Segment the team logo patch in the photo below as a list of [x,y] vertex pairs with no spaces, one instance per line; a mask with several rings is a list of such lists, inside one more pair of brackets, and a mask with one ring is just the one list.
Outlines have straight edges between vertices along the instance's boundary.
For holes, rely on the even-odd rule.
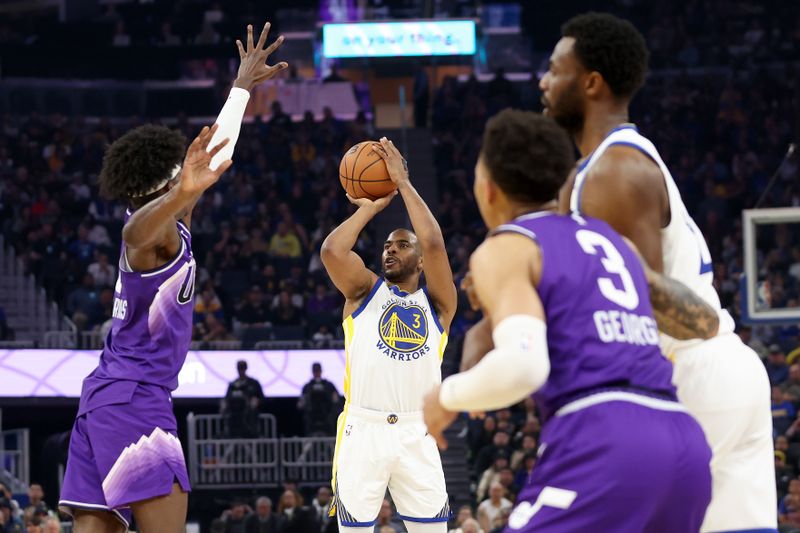
[[407,307],[403,307],[397,304],[393,304],[384,311],[379,323],[379,334],[382,341],[390,348],[398,352],[412,352],[424,346],[427,340],[429,330],[426,315],[421,307],[414,305]]
[[391,414],[387,416],[387,422],[392,425],[396,424],[398,421],[399,420],[398,415],[394,414]]

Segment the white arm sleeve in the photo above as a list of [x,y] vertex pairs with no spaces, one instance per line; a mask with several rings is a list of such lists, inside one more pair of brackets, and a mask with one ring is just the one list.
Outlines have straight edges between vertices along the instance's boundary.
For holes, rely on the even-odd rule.
[[217,169],[221,163],[231,158],[240,132],[242,120],[251,94],[245,89],[234,87],[231,92],[216,121],[219,126],[208,146],[208,152],[226,138],[230,139],[229,143],[218,153],[212,158],[209,168],[213,170]]
[[443,407],[452,411],[480,411],[495,410],[513,405],[540,388],[546,381],[549,375],[550,365],[546,339],[546,327],[544,321],[528,315],[514,315],[504,319],[492,330],[495,349],[488,353],[478,364],[468,371],[451,376],[443,382],[440,391],[440,401]]

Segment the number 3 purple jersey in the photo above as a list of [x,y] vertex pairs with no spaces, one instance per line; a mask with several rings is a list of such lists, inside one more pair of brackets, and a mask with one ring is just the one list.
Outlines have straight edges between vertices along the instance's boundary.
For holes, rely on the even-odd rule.
[[546,419],[567,402],[585,392],[604,387],[623,387],[658,393],[674,397],[671,364],[660,354],[658,331],[649,299],[649,292],[644,272],[638,258],[625,241],[604,222],[590,218],[563,216],[547,212],[537,212],[522,216],[496,229],[495,233],[514,232],[527,236],[538,243],[542,256],[542,269],[537,291],[543,303],[547,326],[547,338],[551,368],[547,382],[534,396]]
[[[117,393],[126,394],[127,387],[112,386],[116,382],[135,382],[158,386],[173,391],[178,387],[178,375],[183,364],[191,341],[194,286],[196,265],[191,250],[191,234],[184,224],[177,222],[177,228],[180,238],[180,250],[172,261],[153,271],[133,272],[128,264],[124,244],[122,249],[114,297],[113,324],[105,343],[98,366],[84,381],[78,416],[99,407],[117,402]],[[126,217],[126,224],[131,215],[130,211]]]

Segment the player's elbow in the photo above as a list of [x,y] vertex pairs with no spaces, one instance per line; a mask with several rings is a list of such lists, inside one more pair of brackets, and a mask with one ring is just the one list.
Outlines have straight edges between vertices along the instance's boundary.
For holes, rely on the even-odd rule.
[[546,382],[549,376],[550,368],[549,354],[546,349],[543,351],[539,350],[531,357],[525,358],[526,363],[521,364],[517,371],[513,372],[514,377],[516,381],[515,386],[520,392],[524,391],[522,398],[539,390]]
[[342,256],[342,251],[329,236],[323,242],[320,251],[320,257],[323,264],[327,267],[331,265],[337,258]]

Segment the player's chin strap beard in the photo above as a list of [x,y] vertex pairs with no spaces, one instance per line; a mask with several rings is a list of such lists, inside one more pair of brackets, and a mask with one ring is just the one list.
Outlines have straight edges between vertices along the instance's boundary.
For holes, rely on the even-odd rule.
[[132,195],[131,194],[131,198],[140,198],[148,196],[160,190],[164,187],[170,182],[176,179],[180,175],[181,169],[181,165],[176,165],[173,169],[169,177],[159,182],[155,185],[149,189],[143,192]]

